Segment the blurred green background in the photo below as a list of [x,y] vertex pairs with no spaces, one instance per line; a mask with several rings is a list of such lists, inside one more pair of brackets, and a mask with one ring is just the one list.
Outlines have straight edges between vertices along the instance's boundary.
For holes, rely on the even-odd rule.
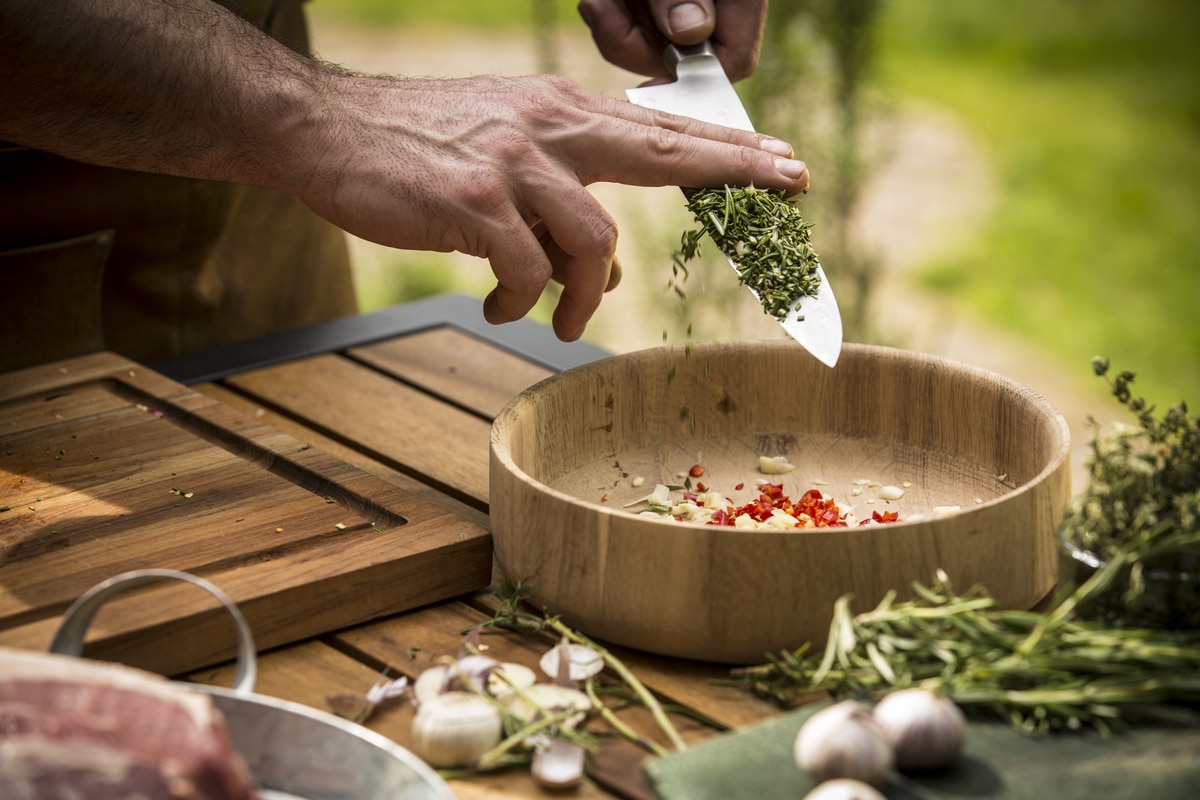
[[[862,202],[883,149],[866,144],[905,108],[918,108],[948,115],[974,139],[991,175],[985,218],[952,247],[936,248],[902,275],[904,288],[935,308],[954,309],[1032,348],[1063,373],[1092,382],[1087,365],[1094,354],[1108,355],[1116,368],[1138,372],[1135,388],[1162,406],[1188,397],[1200,406],[1200,229],[1200,3],[1172,0],[773,0],[760,73],[740,87],[759,126],[792,141],[813,170],[814,184],[805,212],[818,223],[812,236],[844,304],[852,339],[904,345],[903,336],[871,324],[886,315],[892,297],[881,292],[887,244],[859,244],[848,221]],[[541,68],[556,69],[556,55],[587,38],[571,0],[452,0],[418,3],[405,0],[327,0],[310,5],[316,31],[331,25],[344,37],[359,32],[376,43],[388,32],[450,42],[465,36],[525,37]],[[447,290],[483,295],[491,285],[485,264],[468,275],[447,267],[438,254],[395,254],[395,262],[360,277],[360,297],[366,310]],[[669,254],[687,220],[665,212],[661,231],[643,228],[640,214],[622,222],[622,239],[637,238],[649,271],[661,262],[661,285],[669,279]],[[889,191],[919,198],[919,174]],[[661,294],[646,301],[678,316]],[[545,320],[550,301],[535,312]]]

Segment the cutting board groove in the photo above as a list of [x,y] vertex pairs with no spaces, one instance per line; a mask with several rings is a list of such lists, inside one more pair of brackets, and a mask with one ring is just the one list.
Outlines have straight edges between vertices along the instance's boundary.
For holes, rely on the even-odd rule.
[[[486,586],[491,576],[490,538],[484,528],[205,396],[109,353],[5,375],[0,387],[0,599],[0,646],[43,648],[64,609],[92,585],[125,571],[144,568],[174,568],[210,578],[239,603],[261,642],[285,643]],[[97,619],[90,641],[105,657],[174,672],[197,668],[234,652],[232,630],[207,596],[181,587],[153,585],[114,600]],[[183,643],[164,645],[167,634]]]

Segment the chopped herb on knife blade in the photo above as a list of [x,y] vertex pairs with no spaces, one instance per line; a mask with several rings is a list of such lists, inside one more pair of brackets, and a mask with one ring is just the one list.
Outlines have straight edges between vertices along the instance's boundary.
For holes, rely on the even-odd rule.
[[687,206],[702,228],[683,232],[680,251],[674,254],[676,269],[686,271],[685,263],[700,255],[700,239],[707,234],[722,252],[729,256],[740,274],[740,281],[755,291],[766,313],[780,320],[785,319],[797,298],[815,296],[820,283],[818,256],[811,245],[809,230],[813,223],[804,220],[797,205],[785,198],[784,192],[726,186],[722,189],[687,190]]

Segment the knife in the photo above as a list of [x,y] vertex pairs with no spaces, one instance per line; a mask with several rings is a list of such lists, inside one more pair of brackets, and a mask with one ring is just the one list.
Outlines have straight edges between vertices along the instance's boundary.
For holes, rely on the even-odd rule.
[[[754,127],[716,55],[709,41],[697,45],[683,46],[667,43],[664,49],[664,61],[676,78],[674,82],[628,89],[625,94],[635,104],[729,127],[752,131]],[[843,333],[842,322],[837,302],[822,268],[818,265],[819,286],[815,296],[798,298],[780,324],[790,336],[824,364],[833,368],[840,355]],[[726,252],[726,259],[740,276],[734,257]],[[751,287],[747,287],[757,299],[758,295]]]

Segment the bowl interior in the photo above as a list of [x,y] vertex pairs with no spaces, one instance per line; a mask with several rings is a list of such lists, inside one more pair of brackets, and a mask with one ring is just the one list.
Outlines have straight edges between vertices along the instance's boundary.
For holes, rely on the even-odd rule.
[[[756,481],[781,482],[792,497],[814,487],[864,519],[874,510],[894,510],[915,519],[947,507],[969,508],[1002,498],[1056,465],[1067,437],[1062,419],[1043,398],[999,376],[921,355],[880,348],[850,346],[838,368],[827,370],[787,343],[699,346],[688,357],[682,350],[665,348],[614,359],[598,368],[556,376],[526,395],[537,434],[520,448],[513,437],[513,465],[550,489],[597,508],[620,509],[645,495],[658,483],[680,486],[697,463],[705,471],[690,484],[701,483],[736,502],[756,495]],[[760,473],[759,456],[785,457],[795,468],[782,476]],[[905,489],[902,498],[888,502],[878,496],[885,484]]]

